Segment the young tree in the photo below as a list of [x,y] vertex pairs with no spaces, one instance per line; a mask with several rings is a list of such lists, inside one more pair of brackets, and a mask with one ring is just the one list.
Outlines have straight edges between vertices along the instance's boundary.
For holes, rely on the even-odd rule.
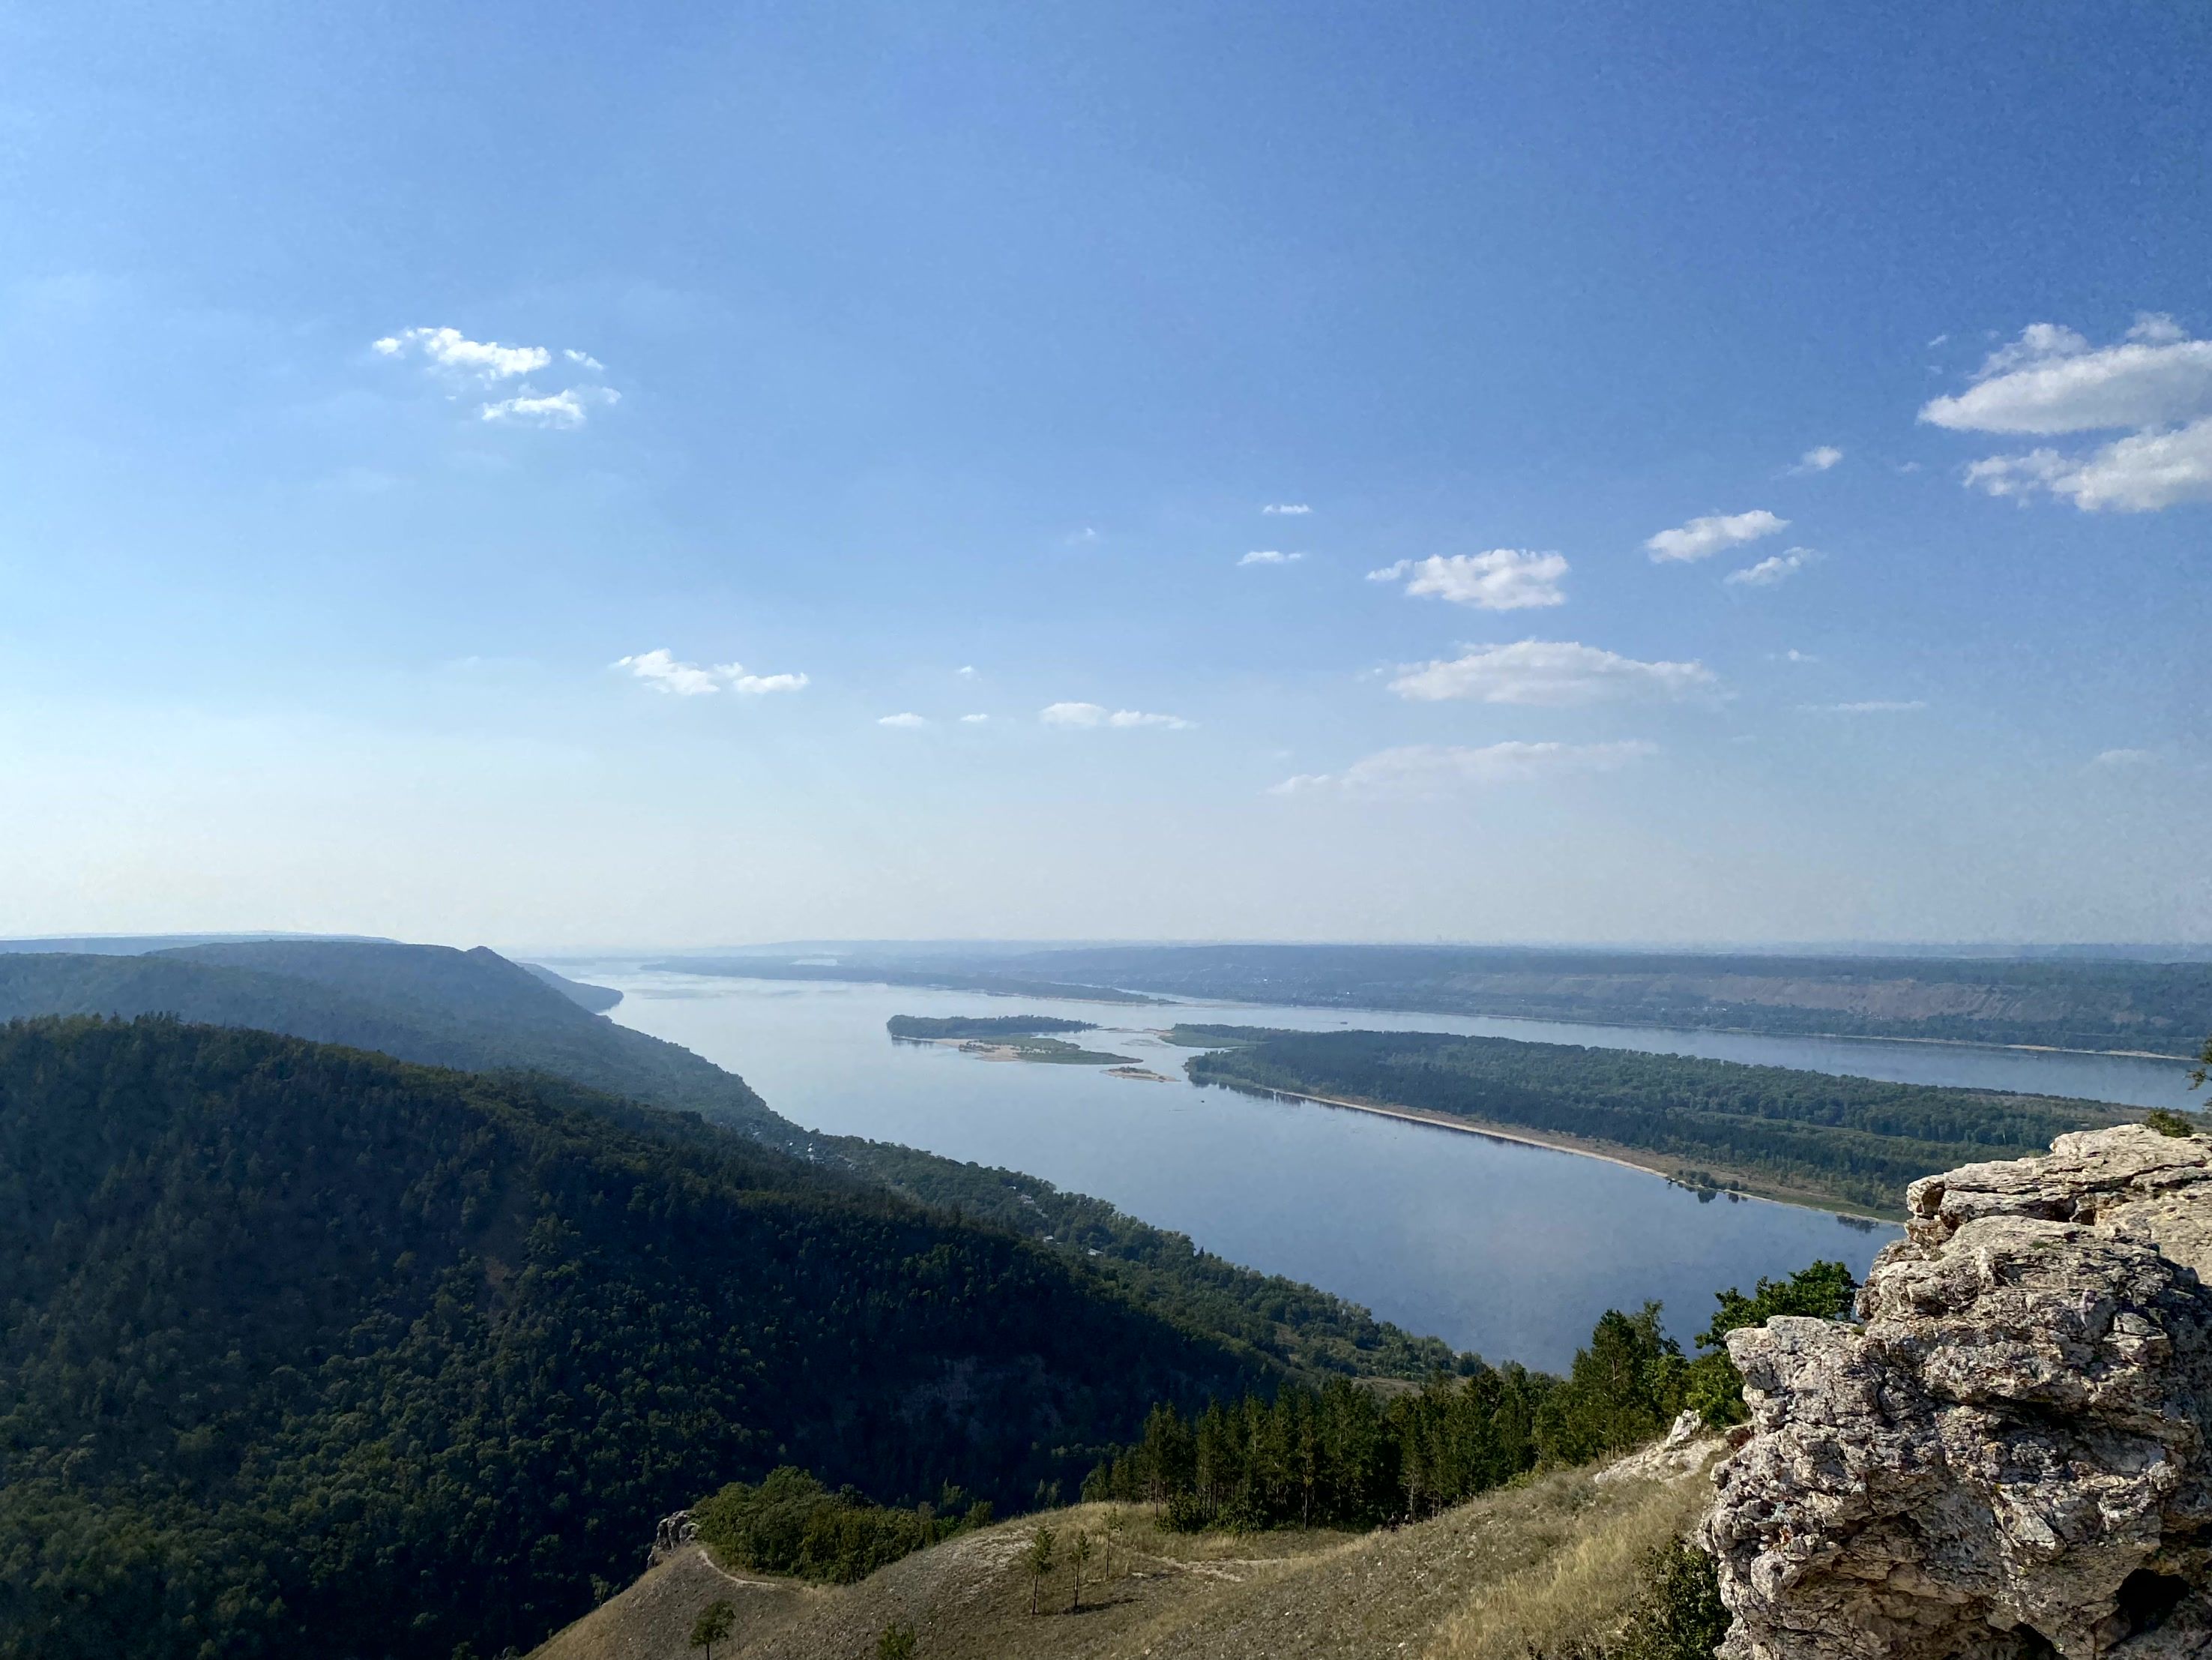
[[734,1624],[734,1607],[726,1599],[714,1602],[698,1615],[690,1633],[690,1645],[693,1649],[704,1649],[707,1660],[713,1660],[714,1644],[730,1638]]
[[878,1637],[876,1651],[877,1660],[915,1660],[919,1645],[915,1627],[893,1622],[886,1626]]
[[1102,1523],[1106,1541],[1105,1560],[1102,1572],[1110,1578],[1116,1571],[1116,1564],[1123,1542],[1123,1537],[1127,1523],[1127,1515],[1118,1506],[1109,1509]]
[[1069,1555],[1073,1572],[1073,1594],[1071,1611],[1079,1610],[1084,1568],[1092,1554],[1092,1542],[1087,1532],[1077,1531],[1070,1546]]
[[1050,1572],[1054,1564],[1054,1538],[1051,1528],[1040,1526],[1036,1531],[1022,1560],[1030,1576],[1032,1583],[1031,1614],[1037,1614],[1040,1588],[1043,1578]]

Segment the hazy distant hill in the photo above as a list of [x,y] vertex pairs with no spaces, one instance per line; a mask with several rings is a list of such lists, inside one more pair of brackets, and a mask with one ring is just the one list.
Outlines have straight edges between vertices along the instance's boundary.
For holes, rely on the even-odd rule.
[[728,1481],[790,1461],[908,1501],[955,1481],[1006,1504],[1132,1432],[1152,1396],[1226,1390],[1270,1375],[1265,1365],[1138,1308],[1076,1262],[780,1155],[744,1137],[544,1079],[463,1075],[270,1035],[153,1021],[31,1021],[0,1030],[0,1654],[49,1660],[325,1651],[446,1660],[465,1640],[483,1655],[532,1642],[592,1606],[594,1580],[625,1580],[658,1517]]
[[544,965],[532,963],[519,963],[518,966],[551,986],[591,1012],[602,1013],[612,1009],[623,1000],[623,994],[612,988],[572,980]]
[[787,1147],[804,1145],[805,1134],[770,1112],[741,1079],[687,1050],[599,1018],[532,974],[483,947],[466,952],[430,946],[288,940],[198,946],[137,957],[0,955],[0,1020],[23,1015],[173,1013],[191,1021],[247,1026],[382,1051],[404,1060],[471,1070],[534,1069],[661,1106],[699,1111]]

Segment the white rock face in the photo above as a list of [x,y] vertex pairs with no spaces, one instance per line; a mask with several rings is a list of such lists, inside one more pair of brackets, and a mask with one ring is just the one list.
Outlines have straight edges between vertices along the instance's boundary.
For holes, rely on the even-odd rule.
[[1728,1339],[1753,1414],[1753,1438],[1715,1473],[1718,1502],[1703,1532],[1735,1620],[1725,1660],[2021,1660],[2035,1655],[2159,1660],[2212,1653],[2212,1294],[2197,1277],[2212,1268],[2212,1141],[2129,1127],[2061,1137],[2047,1158],[1969,1166],[1912,1184],[1908,1236],[1881,1252],[1858,1299],[1863,1324],[1782,1317]]

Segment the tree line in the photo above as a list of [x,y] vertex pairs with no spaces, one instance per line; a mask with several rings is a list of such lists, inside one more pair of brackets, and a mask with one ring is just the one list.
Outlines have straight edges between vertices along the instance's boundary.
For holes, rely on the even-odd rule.
[[1517,1365],[1480,1366],[1465,1377],[1436,1376],[1420,1388],[1386,1397],[1369,1385],[1342,1378],[1215,1402],[1192,1415],[1165,1401],[1151,1408],[1139,1438],[1094,1467],[1082,1489],[1085,1500],[1149,1504],[1168,1526],[1251,1529],[1285,1525],[1360,1529],[1421,1520],[1540,1467],[1576,1464],[1626,1451],[1656,1436],[1686,1409],[1717,1427],[1744,1417],[1741,1378],[1725,1353],[1725,1334],[1784,1313],[1832,1318],[1847,1311],[1856,1284],[1844,1264],[1823,1261],[1780,1281],[1760,1280],[1753,1293],[1727,1290],[1691,1358],[1662,1329],[1659,1304],[1602,1315],[1565,1379]]

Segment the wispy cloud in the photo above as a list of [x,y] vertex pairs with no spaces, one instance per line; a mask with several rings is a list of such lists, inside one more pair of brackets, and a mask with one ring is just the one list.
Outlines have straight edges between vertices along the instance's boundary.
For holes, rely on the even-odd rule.
[[1823,445],[1808,450],[1802,454],[1797,463],[1789,469],[1791,473],[1799,475],[1822,472],[1835,467],[1844,458],[1844,451],[1838,447]]
[[2102,768],[2118,769],[2136,769],[2154,764],[2159,758],[2154,751],[2144,748],[2123,747],[2105,750],[2094,757],[2092,764]]
[[1358,796],[1433,797],[1475,787],[1531,781],[1573,774],[1613,770],[1657,752],[1656,745],[1642,741],[1577,745],[1555,742],[1506,741],[1480,747],[1421,745],[1391,748],[1365,757],[1339,774],[1296,775],[1273,787],[1270,793],[1287,795],[1326,793]]
[[1247,551],[1237,562],[1239,568],[1258,566],[1280,566],[1302,560],[1304,556],[1303,552],[1286,552],[1272,550]]
[[611,406],[620,401],[620,394],[609,387],[586,386],[566,389],[551,394],[538,394],[526,387],[518,395],[485,404],[478,411],[481,420],[495,423],[517,423],[568,430],[583,425],[592,407]]
[[551,353],[543,346],[512,346],[470,339],[453,327],[410,327],[373,342],[372,350],[390,358],[414,355],[440,368],[493,381],[544,368],[551,362]]
[[927,727],[931,723],[923,715],[912,712],[902,712],[878,717],[877,724],[885,727],[910,729]]
[[2051,447],[1988,457],[1970,465],[1963,475],[1968,486],[1999,497],[2061,496],[2084,511],[2144,512],[2212,497],[2212,342],[2192,337],[2170,315],[2146,313],[2121,342],[2100,348],[2063,325],[2036,324],[1988,358],[1966,392],[1931,400],[1919,411],[1922,422],[1954,430],[2049,435],[2132,428],[2130,435],[2086,452],[2068,453]]
[[965,678],[974,678],[978,673],[977,668],[972,665],[963,665],[955,671],[957,676]]
[[1578,643],[1525,640],[1516,643],[1473,648],[1459,658],[1406,667],[1389,685],[1400,696],[1416,701],[1468,700],[1502,704],[1570,706],[1626,699],[1676,699],[1716,689],[1718,677],[1699,661],[1643,661]]
[[[515,346],[471,339],[452,327],[414,327],[373,341],[372,350],[384,357],[419,359],[457,397],[464,387],[489,387],[552,366],[555,355],[544,346]],[[619,393],[604,386],[583,385],[544,392],[526,382],[512,394],[481,404],[478,417],[485,422],[572,429],[584,425],[592,407],[611,406],[619,401]],[[586,352],[564,348],[560,357],[575,368],[599,374],[605,366]]]
[[1823,556],[1819,551],[1807,547],[1793,547],[1779,554],[1771,556],[1750,566],[1728,574],[1723,580],[1728,585],[1765,587],[1778,584]]
[[617,659],[611,666],[625,670],[653,690],[671,696],[690,696],[714,695],[726,690],[742,696],[757,696],[800,690],[810,683],[805,673],[781,673],[765,676],[750,673],[739,663],[705,666],[680,662],[665,648]]
[[1810,703],[1798,705],[1801,712],[1850,714],[1876,714],[1912,712],[1924,709],[1927,706],[1924,700],[1869,700],[1826,703]]
[[1092,728],[1106,727],[1117,728],[1157,727],[1170,729],[1186,729],[1194,724],[1176,715],[1128,710],[1110,710],[1099,704],[1080,702],[1060,702],[1043,708],[1039,718],[1044,724],[1064,727]]
[[1559,585],[1569,570],[1569,562],[1559,553],[1500,548],[1474,555],[1433,556],[1419,561],[1405,560],[1367,574],[1369,581],[1405,581],[1405,593],[1410,596],[1431,596],[1480,609],[1504,611],[1556,606],[1566,599]]
[[1643,544],[1655,562],[1686,562],[1703,559],[1728,548],[1745,544],[1785,529],[1790,522],[1763,508],[1731,514],[1715,514],[1692,519],[1683,526],[1656,533]]
[[1310,514],[1313,510],[1310,505],[1303,503],[1276,503],[1265,505],[1261,510],[1264,514],[1302,516]]
[[974,725],[986,724],[991,721],[991,715],[984,713],[966,714],[959,717],[962,723]]

